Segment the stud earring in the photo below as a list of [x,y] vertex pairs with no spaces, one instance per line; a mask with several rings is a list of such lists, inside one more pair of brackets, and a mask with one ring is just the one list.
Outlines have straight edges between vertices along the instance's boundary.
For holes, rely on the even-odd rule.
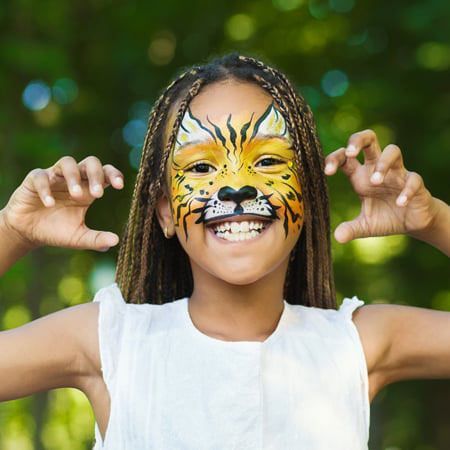
[[171,234],[169,234],[168,228],[169,227],[165,226],[163,232],[165,237],[168,239],[172,238],[174,236]]

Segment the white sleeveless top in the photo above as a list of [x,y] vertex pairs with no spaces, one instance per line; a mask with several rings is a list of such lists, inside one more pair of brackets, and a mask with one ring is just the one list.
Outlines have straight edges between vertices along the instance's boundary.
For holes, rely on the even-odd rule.
[[306,450],[368,450],[370,412],[367,365],[358,332],[352,320],[352,311],[365,303],[355,297],[345,299],[338,310],[292,305],[284,301],[284,309],[276,329],[265,341],[224,341],[210,337],[196,328],[188,313],[188,297],[161,305],[125,303],[118,287],[116,283],[98,291],[93,301],[99,302],[99,343],[103,376],[111,399],[111,411],[104,444],[96,422],[94,450]]

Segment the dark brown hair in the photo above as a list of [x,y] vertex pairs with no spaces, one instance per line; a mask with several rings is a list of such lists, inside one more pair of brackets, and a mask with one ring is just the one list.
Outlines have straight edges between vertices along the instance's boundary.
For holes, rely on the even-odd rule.
[[[188,257],[177,238],[166,239],[158,222],[155,210],[157,202],[165,187],[165,173],[166,163],[180,124],[190,102],[206,85],[232,78],[238,80],[255,83],[270,94],[285,118],[293,143],[305,207],[303,231],[291,254],[284,287],[284,297],[289,303],[336,309],[336,303],[333,279],[330,243],[329,204],[325,176],[323,172],[323,155],[312,112],[302,96],[298,94],[284,74],[256,59],[233,53],[213,60],[207,64],[194,66],[177,77],[164,91],[155,104],[150,115],[130,211],[120,248],[116,276],[116,281],[125,299],[132,303],[149,303],[160,304],[191,295],[193,288],[193,278]],[[164,147],[164,131],[171,109],[176,103],[178,107],[173,126],[166,144]]]

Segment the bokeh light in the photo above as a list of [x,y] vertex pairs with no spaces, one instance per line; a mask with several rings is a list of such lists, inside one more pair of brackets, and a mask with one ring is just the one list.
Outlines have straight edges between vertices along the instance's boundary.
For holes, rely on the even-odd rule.
[[322,19],[326,18],[329,14],[329,7],[328,0],[309,0],[308,5],[309,12],[313,18],[318,19]]
[[62,301],[68,305],[75,305],[86,299],[88,296],[85,289],[84,283],[79,277],[68,275],[61,279],[58,285],[58,294]]
[[323,90],[327,95],[331,97],[335,97],[342,96],[347,90],[349,85],[349,81],[347,75],[343,71],[335,69],[336,70],[331,70],[325,73],[321,81],[321,85]]
[[416,60],[419,65],[427,69],[434,70],[445,70],[450,68],[450,46],[442,43],[436,42],[426,42],[419,46],[416,52]]
[[145,136],[147,129],[146,123],[140,119],[131,119],[124,127],[122,133],[124,141],[131,147],[142,146],[144,142]]
[[2,329],[11,329],[22,325],[30,321],[31,319],[30,315],[30,311],[24,306],[20,305],[14,305],[6,310],[3,316],[2,325]]
[[114,261],[105,260],[96,264],[90,273],[88,282],[90,291],[93,293],[97,292],[100,289],[114,283],[115,279],[115,266]]
[[355,132],[361,126],[362,122],[362,115],[358,108],[353,105],[345,105],[337,110],[333,117],[332,121],[332,125],[346,134]]
[[172,60],[175,54],[176,44],[176,38],[174,34],[168,30],[163,30],[156,34],[152,39],[149,45],[148,50],[148,56],[151,62],[156,65],[160,66],[169,64]]
[[129,115],[130,119],[138,119],[146,122],[148,119],[149,114],[151,109],[151,105],[149,102],[145,101],[138,101],[134,103],[133,103],[131,107],[129,109]]
[[390,259],[402,253],[406,247],[408,240],[405,235],[396,235],[392,236],[373,237],[353,240],[351,243],[356,259],[360,262],[366,264],[379,264],[387,262]]
[[255,31],[255,23],[252,17],[246,14],[237,14],[230,17],[226,23],[225,28],[227,34],[232,40],[239,41],[247,40],[252,36]]
[[33,112],[35,120],[38,124],[42,126],[47,127],[53,126],[57,124],[60,118],[61,113],[61,109],[59,105],[52,101],[43,109],[35,111]]
[[52,87],[52,93],[54,100],[58,103],[62,105],[68,104],[72,102],[77,98],[78,94],[78,87],[75,81],[69,78],[61,78],[54,83]]
[[51,91],[48,85],[44,82],[40,80],[36,80],[30,82],[26,87],[23,92],[22,97],[23,104],[29,109],[33,111],[41,110],[47,106],[50,100],[51,96]]

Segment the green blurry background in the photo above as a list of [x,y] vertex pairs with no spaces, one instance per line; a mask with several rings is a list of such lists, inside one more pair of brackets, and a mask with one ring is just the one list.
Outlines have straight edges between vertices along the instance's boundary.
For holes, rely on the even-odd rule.
[[[350,134],[369,127],[376,131],[383,147],[393,142],[402,148],[407,169],[420,172],[433,195],[448,201],[448,175],[450,167],[450,87],[449,4],[444,0],[410,1],[300,0],[181,1],[55,0],[3,0],[0,4],[0,201],[2,206],[30,169],[50,166],[63,155],[72,155],[78,160],[92,154],[120,168],[127,178],[123,192],[109,190],[88,212],[89,225],[120,233],[127,215],[149,108],[171,77],[184,66],[204,61],[211,56],[237,50],[262,58],[286,72],[314,110],[325,154],[345,144]],[[367,302],[392,302],[450,311],[450,287],[448,283],[448,259],[433,248],[403,236],[360,240],[344,246],[333,243],[338,297],[357,295]],[[1,279],[0,326],[4,331],[71,305],[91,301],[95,291],[113,281],[116,250],[104,253],[43,248],[22,259]],[[446,380],[412,380],[388,386],[373,400],[371,414],[371,450],[429,450],[450,448],[450,382]],[[86,398],[76,389],[62,389],[0,404],[0,446],[1,450],[60,449],[88,449],[92,446],[94,417]],[[341,173],[330,180],[333,225],[357,215],[358,201]]]

